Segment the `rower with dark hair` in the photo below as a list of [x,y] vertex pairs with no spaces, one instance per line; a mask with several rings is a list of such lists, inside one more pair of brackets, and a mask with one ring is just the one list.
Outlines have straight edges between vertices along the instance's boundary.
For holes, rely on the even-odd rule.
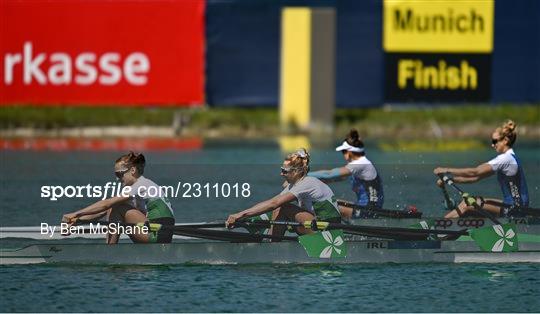
[[[130,186],[130,193],[125,196],[117,196],[101,200],[83,209],[63,215],[62,222],[73,224],[78,220],[89,221],[106,216],[108,222],[132,224],[143,223],[147,222],[170,226],[174,226],[175,222],[172,207],[159,186],[151,180],[143,176],[146,161],[144,155],[131,152],[118,158],[115,163],[114,170],[115,175],[123,187]],[[134,243],[171,243],[173,234],[171,230],[167,229],[145,233],[128,234]],[[119,234],[109,234],[107,236],[107,243],[114,244],[118,242]]]
[[364,143],[361,139],[357,130],[352,129],[341,145],[336,148],[336,151],[342,152],[344,159],[348,162],[345,166],[332,169],[333,170],[321,170],[308,173],[308,176],[316,177],[325,182],[338,181],[350,178],[352,189],[357,194],[357,205],[368,210],[364,211],[360,210],[353,210],[353,208],[345,206],[340,206],[341,215],[345,218],[369,218],[374,215],[368,209],[381,209],[384,201],[384,196],[382,182],[377,170],[373,164],[366,156]]

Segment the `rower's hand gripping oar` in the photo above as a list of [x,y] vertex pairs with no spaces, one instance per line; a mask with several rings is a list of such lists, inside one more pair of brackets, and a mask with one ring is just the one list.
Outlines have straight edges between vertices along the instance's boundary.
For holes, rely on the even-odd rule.
[[439,178],[446,184],[454,188],[460,195],[463,199],[466,205],[474,207],[476,211],[480,213],[484,216],[491,220],[496,224],[501,225],[500,221],[492,214],[488,211],[482,208],[482,204],[478,204],[476,197],[469,194],[469,193],[465,192],[459,187],[455,184],[451,177],[448,173],[443,174],[438,174]]

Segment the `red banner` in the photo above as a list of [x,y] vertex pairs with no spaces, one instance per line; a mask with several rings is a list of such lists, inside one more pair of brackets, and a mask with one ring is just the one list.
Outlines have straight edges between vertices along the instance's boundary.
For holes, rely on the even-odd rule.
[[63,151],[143,151],[188,150],[193,150],[202,149],[203,145],[202,139],[198,138],[185,138],[181,139],[175,138],[159,138],[146,137],[142,138],[111,138],[107,139],[85,138],[26,138],[0,139],[0,150],[10,150]]
[[149,1],[69,0],[0,0],[0,53],[2,58],[0,62],[1,81],[0,88],[0,104],[44,104],[109,105],[193,105],[202,104],[204,100],[204,0]]

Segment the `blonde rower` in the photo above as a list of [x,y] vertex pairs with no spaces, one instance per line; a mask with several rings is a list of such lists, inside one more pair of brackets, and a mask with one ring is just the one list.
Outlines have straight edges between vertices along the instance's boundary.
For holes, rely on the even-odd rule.
[[[175,222],[172,207],[166,198],[160,192],[156,197],[153,192],[148,191],[162,191],[157,184],[143,176],[145,165],[145,156],[131,152],[117,159],[114,166],[114,173],[123,186],[130,186],[131,190],[128,196],[118,196],[99,201],[87,207],[74,212],[65,214],[62,220],[64,222],[72,223],[78,220],[91,220],[102,217],[106,215],[107,221],[133,224],[149,222],[172,226],[176,223]],[[140,243],[169,243],[172,239],[172,230],[160,230],[159,232],[137,233],[129,235],[133,242]],[[109,234],[107,237],[107,243],[112,244],[117,243],[119,238],[118,234]]]
[[[436,175],[447,173],[453,175],[453,180],[458,183],[470,183],[478,181],[496,173],[500,187],[502,191],[503,199],[488,199],[478,198],[477,201],[482,208],[494,214],[505,217],[514,216],[524,216],[522,209],[528,208],[529,204],[529,198],[527,186],[523,169],[517,156],[512,148],[517,137],[515,124],[512,120],[508,120],[500,127],[496,128],[491,137],[491,145],[499,155],[495,158],[474,168],[454,168],[438,167],[433,170]],[[461,202],[456,209],[449,212],[444,218],[456,218],[469,211],[474,210],[474,207]],[[442,187],[443,182],[438,179],[437,184]]]
[[[335,197],[331,189],[324,183],[316,178],[306,176],[309,170],[310,157],[308,153],[304,148],[295,153],[288,155],[285,159],[281,168],[281,175],[286,181],[284,190],[279,194],[272,198],[259,203],[249,208],[229,216],[226,223],[229,226],[233,225],[237,220],[259,215],[268,212],[273,211],[272,219],[301,222],[310,221],[314,219],[332,222],[340,222],[341,220]],[[282,226],[274,226],[271,229],[271,235],[284,235],[286,228]],[[311,231],[301,227],[296,230],[301,234],[311,233]],[[298,205],[292,204],[298,201]]]

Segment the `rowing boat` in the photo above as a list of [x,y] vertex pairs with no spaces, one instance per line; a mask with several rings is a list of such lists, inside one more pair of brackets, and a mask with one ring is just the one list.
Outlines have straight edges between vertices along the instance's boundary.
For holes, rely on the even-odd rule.
[[[382,219],[357,219],[352,221],[352,224],[357,225],[366,225],[386,227],[402,227],[404,228],[414,226],[425,221],[430,228],[441,230],[455,230],[486,227],[494,225],[494,222],[487,218],[474,217],[466,218],[450,219],[434,217],[432,218],[424,218]],[[509,223],[513,223],[518,227],[518,232],[527,233],[540,234],[540,217],[524,217],[522,218],[499,218],[499,221],[504,224]]]
[[343,264],[360,263],[423,263],[427,262],[440,263],[489,263],[540,262],[540,236],[520,236],[519,251],[515,252],[498,253],[481,251],[475,242],[466,237],[457,241],[408,241],[372,240],[348,241],[348,254],[343,258],[327,259],[308,257],[302,246],[297,242],[236,243],[202,240],[186,240],[176,241],[170,244],[125,244],[112,245],[89,243],[51,244],[36,244],[17,249],[0,251],[0,264],[59,263],[150,265],[175,264],[246,264],[269,263],[285,264],[290,263],[312,264],[321,263]]
[[[56,263],[153,264],[180,264],[191,263],[214,264],[291,263],[402,263],[425,262],[540,262],[540,221],[536,218],[504,219],[505,226],[480,218],[463,218],[458,220],[442,219],[373,219],[357,220],[355,224],[341,224],[311,221],[303,223],[278,221],[239,222],[238,228],[266,228],[272,225],[302,226],[314,230],[333,230],[342,229],[346,234],[332,236],[330,231],[318,232],[323,242],[319,242],[320,251],[314,255],[302,237],[280,236],[224,230],[224,223],[179,224],[175,226],[149,225],[153,228],[170,228],[176,236],[172,244],[137,244],[123,243],[113,246],[82,239],[89,234],[84,232],[74,239],[60,235],[60,239],[46,243],[32,244],[20,248],[0,250],[0,264]],[[10,227],[1,229],[4,242],[40,230],[36,228]],[[496,236],[487,249],[474,237],[488,231]],[[271,239],[284,242],[265,242]],[[80,226],[83,231],[88,227]],[[333,249],[339,254],[334,256]],[[335,256],[340,258],[325,259]],[[342,251],[344,242],[346,249]],[[509,249],[502,249],[508,245]]]
[[[475,228],[479,228],[493,225],[492,221],[486,218],[469,218],[449,219],[435,218],[406,218],[398,219],[388,218],[366,219],[357,219],[350,221],[350,224],[364,226],[395,227],[407,228],[412,226],[427,227],[437,230],[457,230]],[[58,232],[52,235],[42,233],[40,226],[28,226],[26,227],[0,227],[0,238],[4,239],[9,238],[19,238],[41,240],[59,240],[67,238]],[[514,223],[517,227],[517,232],[521,233],[540,234],[540,217],[529,217],[527,218],[521,218],[499,219],[503,223]],[[78,237],[88,239],[103,239],[103,234],[88,233],[74,236],[70,236],[70,238]],[[176,236],[175,234],[174,239],[185,239],[185,236]],[[182,223],[177,223],[176,226],[182,226],[187,225]],[[128,239],[128,236],[122,236],[122,239]],[[60,226],[56,226],[56,230],[60,230]],[[427,224],[420,224],[425,221]]]

